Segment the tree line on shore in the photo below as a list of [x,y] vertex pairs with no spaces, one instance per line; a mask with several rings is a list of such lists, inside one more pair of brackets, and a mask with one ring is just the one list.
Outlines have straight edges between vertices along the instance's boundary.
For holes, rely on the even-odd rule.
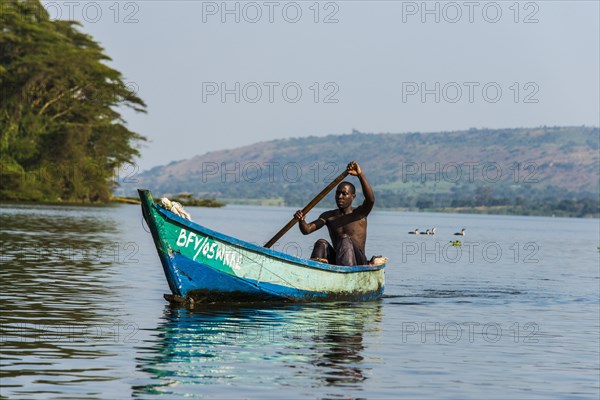
[[74,21],[52,20],[38,0],[2,2],[0,17],[2,29],[0,33],[0,84],[2,91],[0,110],[0,200],[40,201],[103,202],[109,200],[117,183],[111,176],[123,163],[132,162],[139,153],[137,146],[145,140],[143,136],[128,129],[118,110],[119,107],[128,107],[138,112],[145,112],[146,105],[126,84],[121,73],[105,64],[110,59],[99,44],[80,30],[80,24]]

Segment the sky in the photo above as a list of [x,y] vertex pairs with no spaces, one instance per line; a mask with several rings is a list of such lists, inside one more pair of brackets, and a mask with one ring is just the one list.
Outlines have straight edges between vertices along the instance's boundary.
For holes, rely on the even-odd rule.
[[263,1],[66,1],[43,1],[52,19],[80,20],[84,30],[103,46],[112,66],[123,73],[125,82],[148,104],[147,115],[124,110],[123,115],[130,129],[149,138],[136,165],[142,170],[210,152],[274,139],[349,133],[353,131],[380,133],[452,131],[473,128],[502,128],[565,125],[600,126],[600,2],[596,1]]

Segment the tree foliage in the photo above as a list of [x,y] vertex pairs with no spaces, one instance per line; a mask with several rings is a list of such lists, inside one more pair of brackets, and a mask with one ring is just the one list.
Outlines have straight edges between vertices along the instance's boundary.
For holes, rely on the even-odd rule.
[[139,155],[136,145],[146,139],[142,136],[129,130],[117,109],[122,106],[129,107],[139,112],[145,112],[145,103],[125,85],[121,73],[105,64],[110,59],[90,36],[79,30],[80,24],[73,21],[52,21],[38,0],[2,1],[0,12],[0,83],[2,99],[0,106],[0,198],[17,200],[66,201],[107,201],[112,193],[114,183],[111,178],[115,169]]

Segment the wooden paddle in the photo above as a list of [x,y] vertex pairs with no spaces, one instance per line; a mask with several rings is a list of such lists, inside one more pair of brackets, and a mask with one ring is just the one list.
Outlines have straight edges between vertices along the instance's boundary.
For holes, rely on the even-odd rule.
[[[348,170],[346,169],[333,181],[326,187],[307,205],[301,210],[303,215],[305,215],[316,205],[335,187],[348,175]],[[264,245],[265,248],[269,248],[278,240],[292,227],[298,222],[298,219],[295,217],[290,221],[276,234]]]

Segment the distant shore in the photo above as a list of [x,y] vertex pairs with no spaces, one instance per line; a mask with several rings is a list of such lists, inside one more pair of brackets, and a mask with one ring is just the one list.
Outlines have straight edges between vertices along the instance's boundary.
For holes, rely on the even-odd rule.
[[[375,208],[382,211],[424,212],[464,214],[508,215],[523,216],[565,217],[572,218],[600,218],[600,213],[579,215],[568,211],[531,208],[519,206],[478,206],[474,207],[452,207],[430,208],[421,209],[406,207],[397,207]],[[216,208],[223,207],[229,204],[234,205],[248,205],[266,207],[303,207],[300,205],[286,205],[283,199],[223,199],[219,200],[210,198],[206,199],[198,199],[186,197],[183,198],[173,197],[169,200],[180,202],[183,206],[203,207]],[[112,198],[107,202],[35,201],[0,200],[0,204],[46,205],[91,206],[101,207],[122,204],[130,204],[137,205],[142,204],[138,198],[117,196]]]
[[[170,198],[171,201],[175,201],[180,203],[184,206],[204,207],[215,208],[224,207],[226,204],[215,199],[211,198],[194,198],[185,196],[187,197],[174,197]],[[114,197],[109,201],[112,203],[137,204],[141,204],[141,202],[138,198],[130,197]]]
[[550,211],[531,209],[524,209],[518,206],[480,206],[478,207],[452,207],[420,210],[416,211],[423,211],[453,213],[479,214],[500,215],[531,216],[565,217],[578,218],[600,218],[600,214],[594,214],[576,215],[573,213],[557,210]]
[[[433,212],[459,214],[476,214],[499,215],[530,216],[560,217],[579,218],[600,218],[600,213],[579,215],[568,211],[531,208],[520,206],[508,206],[486,206],[464,207],[452,207],[426,208],[422,209],[407,207],[392,207],[378,208],[376,205],[376,210],[389,211],[414,212]],[[302,205],[288,205],[281,199],[224,199],[226,204],[239,205],[273,206],[292,207],[302,207]]]
[[[90,206],[95,207],[107,207],[120,204],[127,204],[138,205],[142,203],[138,198],[130,197],[120,197],[112,197],[108,202],[87,202],[65,201],[56,201],[58,200],[48,201],[43,200],[37,201],[28,200],[28,201],[9,199],[0,199],[0,204],[31,205],[83,206],[82,207]],[[170,198],[170,200],[179,202],[184,206],[206,207],[213,208],[224,207],[226,204],[215,199],[188,199]]]

